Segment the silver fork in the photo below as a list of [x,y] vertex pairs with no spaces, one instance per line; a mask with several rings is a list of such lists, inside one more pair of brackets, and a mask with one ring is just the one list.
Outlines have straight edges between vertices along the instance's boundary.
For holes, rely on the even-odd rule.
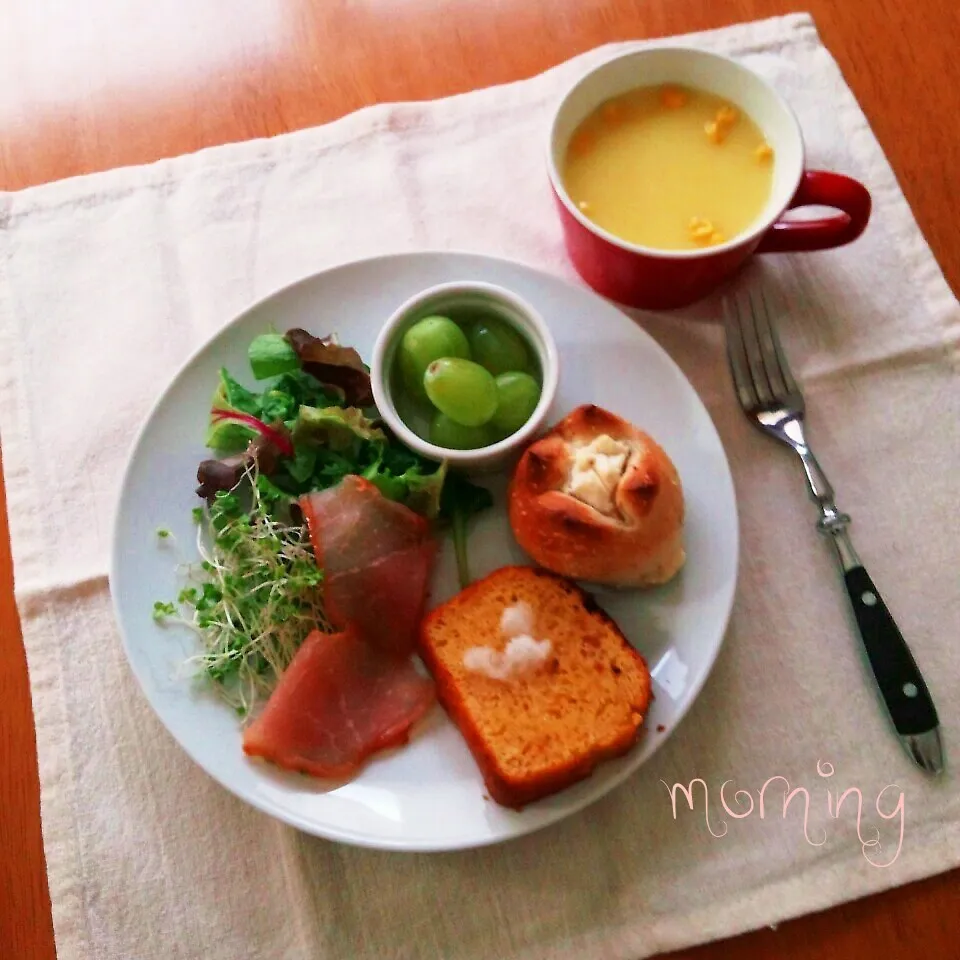
[[832,542],[840,565],[866,654],[881,696],[896,732],[911,758],[926,772],[939,775],[943,768],[943,754],[936,710],[926,685],[906,643],[854,549],[847,531],[851,518],[836,507],[834,491],[804,437],[804,397],[792,375],[762,290],[734,300],[724,300],[727,353],[737,397],[747,417],[761,430],[789,446],[801,459],[811,497],[821,512],[817,527]]

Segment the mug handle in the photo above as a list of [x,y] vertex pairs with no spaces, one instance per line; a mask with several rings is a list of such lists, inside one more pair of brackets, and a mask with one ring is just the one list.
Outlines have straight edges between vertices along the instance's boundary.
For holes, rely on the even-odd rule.
[[833,248],[849,243],[859,237],[867,225],[871,210],[871,195],[859,181],[841,174],[815,170],[804,172],[797,190],[789,205],[790,209],[810,205],[834,207],[839,213],[821,219],[804,221],[778,220],[769,229],[763,237],[757,249],[759,253],[803,252]]

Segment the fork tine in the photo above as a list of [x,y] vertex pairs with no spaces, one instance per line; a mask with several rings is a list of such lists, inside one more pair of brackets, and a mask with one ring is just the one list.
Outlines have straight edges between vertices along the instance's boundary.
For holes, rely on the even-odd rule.
[[751,300],[761,358],[767,377],[773,399],[782,401],[791,387],[788,386],[789,372],[784,376],[783,367],[786,361],[778,342],[775,338],[775,325],[772,319],[767,299],[762,286],[759,291],[758,303],[751,292]]
[[727,354],[735,390],[740,404],[746,411],[757,405],[758,400],[755,388],[750,374],[744,347],[740,317],[740,311],[725,297],[723,301],[723,308]]
[[[749,317],[745,320],[741,318],[741,329],[744,348],[749,366],[751,375],[760,403],[770,403],[774,399],[765,367],[757,324],[757,313],[753,296],[748,294],[747,299],[749,306]],[[742,318],[747,317],[747,311],[739,311]]]
[[761,288],[760,294],[763,301],[767,319],[767,323],[774,360],[786,392],[796,392],[798,388],[789,366],[788,361],[780,340],[777,325],[771,317],[764,292]]

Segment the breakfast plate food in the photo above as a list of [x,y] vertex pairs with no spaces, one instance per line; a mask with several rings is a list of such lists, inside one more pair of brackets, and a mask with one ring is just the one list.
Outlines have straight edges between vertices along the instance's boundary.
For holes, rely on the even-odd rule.
[[583,808],[621,783],[665,742],[699,694],[719,651],[734,597],[738,552],[737,512],[729,466],[708,413],[677,365],[629,316],[594,294],[519,264],[468,254],[420,253],[358,261],[311,276],[260,301],[224,328],[185,364],[149,414],[130,455],[115,520],[110,587],[129,663],[151,706],[181,747],[212,777],[254,807],[309,833],[344,842],[399,851],[457,849],[502,841],[541,828]]

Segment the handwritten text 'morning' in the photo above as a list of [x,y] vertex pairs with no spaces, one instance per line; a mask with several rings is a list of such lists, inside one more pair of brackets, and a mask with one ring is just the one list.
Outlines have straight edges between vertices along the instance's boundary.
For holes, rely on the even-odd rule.
[[[723,811],[730,817],[738,820],[749,818],[757,811],[761,820],[765,819],[773,800],[784,820],[794,803],[803,807],[803,837],[810,846],[822,846],[828,838],[824,827],[822,839],[814,839],[810,833],[811,793],[804,786],[792,787],[785,776],[776,775],[767,779],[756,793],[756,800],[750,790],[732,788],[733,780],[726,780],[720,785],[719,798]],[[856,805],[856,832],[863,856],[873,867],[884,868],[891,866],[900,855],[904,837],[905,799],[903,791],[896,784],[887,784],[877,795],[874,804],[877,814],[886,821],[896,821],[899,829],[896,851],[890,859],[886,859],[881,848],[879,830],[874,827],[875,837],[865,838],[862,826],[864,795],[858,787],[850,787],[842,791],[826,789],[826,808],[828,817],[838,820],[842,809]],[[725,820],[711,823],[709,787],[702,778],[694,778],[687,784],[676,783],[671,786],[661,780],[671,796],[673,816],[677,820],[677,797],[682,794],[692,812],[695,808],[695,788],[699,785],[702,789],[706,826],[711,835],[717,838],[725,836],[729,828]],[[831,763],[817,761],[817,774],[824,779],[832,777],[835,771]],[[779,792],[782,787],[783,793],[781,806]]]

